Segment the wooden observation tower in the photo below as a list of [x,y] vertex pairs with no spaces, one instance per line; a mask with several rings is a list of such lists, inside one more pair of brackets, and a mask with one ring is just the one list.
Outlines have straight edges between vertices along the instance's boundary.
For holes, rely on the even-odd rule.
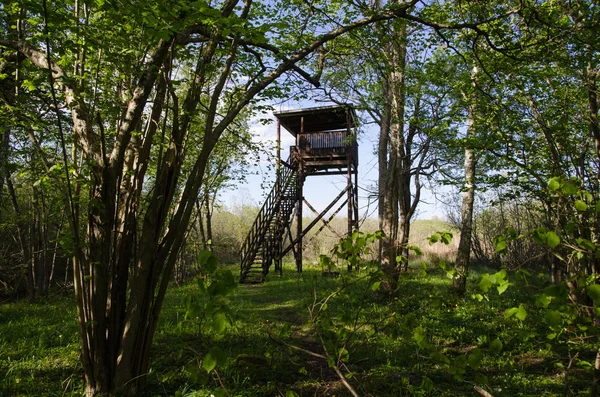
[[[282,259],[289,251],[293,252],[298,272],[302,271],[303,238],[320,220],[324,223],[316,233],[320,233],[343,208],[347,206],[348,228],[348,235],[358,228],[358,197],[357,184],[358,148],[355,130],[355,110],[349,105],[329,106],[285,111],[273,113],[277,119],[277,175],[275,184],[260,210],[242,247],[241,254],[240,282],[256,283],[262,282],[272,266],[281,274],[282,268]],[[303,197],[304,182],[307,177],[322,175],[347,175],[347,185],[332,202],[319,214]],[[281,126],[295,137],[295,145],[290,147],[290,155],[287,161],[281,159]],[[302,220],[304,203],[317,217],[304,228]],[[346,197],[326,221],[322,218]]]

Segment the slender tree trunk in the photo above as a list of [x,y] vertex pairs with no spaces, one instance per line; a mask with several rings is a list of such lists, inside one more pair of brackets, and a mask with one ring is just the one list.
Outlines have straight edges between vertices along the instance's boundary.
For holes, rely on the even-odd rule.
[[204,224],[204,217],[201,209],[203,204],[200,199],[196,199],[196,210],[197,214],[196,225],[197,225],[200,236],[201,241],[202,243],[203,249],[208,249],[207,240]]
[[[8,157],[10,134],[10,128],[4,126],[2,135],[0,137],[0,206],[3,202],[4,194],[4,184],[8,177],[8,171],[7,167],[8,163]],[[0,211],[0,220],[2,220],[2,214]]]
[[212,247],[213,243],[212,238],[212,218],[211,203],[209,186],[205,184],[205,193],[204,191],[205,198],[204,202],[205,208],[206,234],[206,249],[212,251]]
[[[404,272],[408,270],[410,226],[412,218],[420,201],[421,186],[420,175],[429,151],[431,137],[427,137],[418,150],[418,154],[413,154],[413,147],[415,144],[415,140],[420,131],[419,121],[420,107],[420,96],[416,97],[414,103],[414,111],[401,149],[402,157],[399,162],[400,166],[398,186],[399,196],[399,215],[400,219],[399,228],[399,245],[398,254],[402,257],[402,261],[399,263],[400,271]],[[412,187],[413,183],[415,188],[413,197]]]
[[465,158],[464,163],[465,181],[463,189],[461,216],[462,218],[459,245],[456,260],[456,274],[453,280],[452,290],[459,296],[463,296],[466,291],[466,283],[470,262],[471,246],[473,226],[473,215],[475,192],[476,157],[470,143],[468,141],[474,137],[475,133],[475,124],[473,111],[471,113],[467,129],[467,143],[465,149]]
[[591,394],[590,392],[591,397],[597,397],[598,395],[598,386],[600,383],[600,349],[599,349],[596,354],[595,360],[594,363],[594,371],[593,380],[591,388]]
[[21,210],[11,178],[8,175],[6,182],[9,194],[15,213],[17,216],[17,232],[19,244],[21,251],[22,264],[26,266],[26,274],[27,290],[29,298],[31,299],[30,291],[30,286],[32,283],[30,268],[31,252],[29,245],[28,236],[26,232],[27,226],[24,221],[24,216]]

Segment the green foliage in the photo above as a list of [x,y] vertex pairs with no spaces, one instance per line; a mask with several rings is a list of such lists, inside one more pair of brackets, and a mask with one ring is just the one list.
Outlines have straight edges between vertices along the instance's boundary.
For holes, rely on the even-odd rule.
[[[208,251],[201,251],[198,257],[198,265],[201,270],[201,275],[196,278],[197,292],[188,294],[185,300],[186,307],[185,320],[197,322],[200,332],[203,325],[209,324],[215,332],[220,333],[232,325],[230,302],[227,297],[238,285],[231,271],[228,269],[219,268],[219,262],[215,255]],[[180,322],[179,326],[180,328],[184,325]]]
[[[198,256],[198,267],[201,273],[196,279],[197,291],[190,292],[185,298],[185,320],[178,323],[177,327],[182,333],[185,321],[197,324],[199,332],[206,334],[206,330],[202,328],[210,323],[212,331],[217,335],[222,334],[233,325],[230,301],[227,297],[237,288],[237,283],[231,271],[220,267],[218,258],[210,251],[201,251]],[[214,346],[202,357],[200,366],[191,363],[186,366],[186,371],[189,381],[194,384],[207,385],[209,381],[211,373],[226,364],[228,356],[219,346]],[[227,391],[222,386],[214,391],[214,395],[228,395]]]
[[[333,247],[332,254],[338,259],[340,259],[347,263],[350,269],[360,270],[361,268],[365,268],[371,270],[377,267],[377,262],[373,260],[365,260],[364,258],[369,256],[373,251],[373,245],[376,241],[380,241],[384,237],[384,233],[381,231],[366,234],[362,232],[356,231],[343,239]],[[332,268],[332,261],[321,256],[321,264]]]
[[[325,393],[338,383],[326,362],[274,343],[268,337],[272,333],[292,344],[319,352],[317,336],[307,326],[309,319],[305,304],[318,282],[319,299],[343,288],[339,295],[327,302],[326,312],[338,342],[350,337],[346,365],[353,375],[347,381],[374,395],[406,395],[411,387],[415,395],[422,393],[439,396],[470,395],[474,383],[493,392],[501,387],[506,395],[530,395],[551,396],[563,393],[564,370],[568,365],[569,349],[577,348],[579,362],[569,376],[569,388],[575,393],[585,394],[592,369],[584,364],[592,360],[595,349],[591,339],[580,340],[573,334],[562,334],[547,340],[547,334],[555,333],[546,322],[546,308],[536,306],[536,295],[548,296],[551,301],[549,309],[558,312],[565,290],[546,285],[547,278],[530,276],[528,287],[509,271],[506,277],[516,287],[507,289],[501,296],[493,285],[482,302],[475,299],[457,300],[446,295],[450,282],[438,267],[431,266],[427,278],[408,276],[399,280],[398,295],[390,301],[370,289],[375,282],[364,274],[346,276],[335,279],[320,277],[320,266],[307,266],[302,275],[295,275],[292,265],[286,265],[282,279],[255,286],[238,286],[228,296],[233,324],[220,333],[206,326],[199,338],[197,321],[186,320],[178,327],[186,312],[186,296],[199,293],[196,281],[169,291],[162,320],[159,324],[147,395],[175,395],[208,397],[221,387],[216,377],[217,373],[231,395],[267,397],[291,391],[299,395]],[[82,395],[81,367],[77,365],[78,345],[73,298],[69,296],[39,306],[23,302],[0,305],[0,390],[2,394],[61,395],[70,379],[66,395]],[[505,317],[503,313],[522,304],[528,313],[524,321]],[[210,374],[202,367],[209,352],[218,362]],[[469,280],[468,288],[479,293],[477,286],[480,274],[475,274]],[[568,328],[568,314],[561,316],[557,330]],[[357,313],[361,328],[352,336],[353,321]],[[503,346],[497,354],[490,350],[497,338]],[[520,334],[525,331],[540,336],[524,340]],[[226,360],[219,362],[217,347],[227,356]],[[553,362],[563,363],[564,368],[554,367]]]
[[453,237],[452,233],[451,233],[447,231],[443,231],[441,232],[437,232],[433,234],[428,238],[430,246],[432,244],[434,244],[438,242],[438,241],[443,243],[443,244],[447,245],[451,243]]
[[[40,3],[7,1],[0,10],[3,41],[0,63],[3,145],[10,143],[10,161],[0,158],[0,181],[13,180],[18,191],[13,203],[2,202],[2,252],[22,252],[39,239],[16,232],[34,230],[54,236],[32,252],[53,253],[64,260],[79,248],[93,255],[97,237],[118,242],[117,226],[86,236],[87,220],[105,214],[99,226],[132,224],[131,236],[161,235],[164,229],[181,237],[188,231],[160,223],[181,209],[191,208],[199,192],[182,204],[160,192],[162,180],[173,182],[165,191],[177,197],[194,178],[209,188],[202,196],[211,203],[219,189],[234,182],[247,163],[228,169],[231,158],[244,158],[239,149],[251,139],[244,124],[213,135],[215,124],[228,120],[243,124],[250,118],[238,110],[246,105],[290,96],[291,77],[264,89],[262,77],[294,62],[302,69],[319,62],[351,71],[342,77],[327,67],[323,77],[343,94],[368,91],[365,103],[380,103],[386,81],[377,73],[395,65],[361,64],[368,73],[357,73],[355,60],[373,48],[370,58],[384,58],[388,34],[404,24],[395,20],[363,27],[342,40],[305,47],[315,39],[329,37],[322,32],[374,13],[353,3],[254,2],[246,14],[238,7],[228,17],[219,2],[154,2],[116,3],[100,0],[85,3],[54,2],[45,13]],[[594,91],[593,71],[597,70],[597,6],[579,2],[503,3],[464,3],[442,2],[409,9],[414,21],[473,26],[484,19],[477,29],[436,29],[436,36],[417,25],[410,25],[409,61],[405,72],[407,108],[399,110],[425,139],[435,138],[436,166],[450,174],[460,160],[457,148],[478,148],[481,170],[492,170],[477,181],[483,187],[511,186],[498,197],[516,201],[521,195],[543,208],[543,221],[527,233],[502,225],[503,235],[493,240],[496,249],[484,247],[476,252],[506,258],[529,237],[557,264],[566,282],[545,287],[529,273],[509,273],[525,261],[507,260],[504,269],[479,276],[472,301],[454,301],[439,290],[457,272],[445,261],[436,266],[421,265],[419,284],[407,278],[403,299],[384,303],[376,299],[382,285],[377,277],[324,282],[327,296],[336,291],[334,298],[319,305],[318,323],[333,365],[346,364],[358,357],[374,358],[367,368],[405,366],[391,377],[399,389],[386,390],[388,396],[419,392],[434,394],[441,390],[440,367],[456,379],[488,383],[482,368],[496,375],[521,364],[512,357],[526,350],[546,352],[569,377],[565,349],[578,349],[582,357],[572,361],[586,371],[592,370],[585,341],[597,338],[597,328],[590,318],[598,313],[598,214],[597,159],[592,138]],[[194,292],[180,302],[186,319],[177,330],[182,336],[188,327],[204,336],[237,332],[231,299],[237,292],[232,273],[219,267],[213,254],[200,253],[192,238],[183,255],[202,271]],[[1,355],[3,387],[11,395],[26,392],[21,372],[43,380],[45,373],[20,369],[18,358],[27,369],[35,359],[8,351]],[[375,269],[367,236],[355,235],[335,248],[336,259],[358,269]],[[47,49],[66,73],[51,84],[43,67],[36,68],[8,44],[15,37],[39,50]],[[6,254],[0,278],[6,291],[17,291],[25,273],[15,263],[34,263],[34,257]],[[58,203],[69,175],[75,196],[71,204],[81,211],[70,234],[63,232],[66,203]],[[124,138],[125,148],[115,126],[125,125],[124,112],[131,97],[142,92],[154,103],[142,99],[136,113],[133,132]],[[478,140],[465,139],[459,135],[474,91],[486,92],[477,98]],[[214,346],[203,346],[208,352],[194,371],[197,381],[227,364]],[[126,178],[138,173],[122,163],[100,168],[107,150],[150,170],[128,186]],[[71,109],[74,116],[89,115],[84,131],[103,141],[92,148],[61,113]],[[395,351],[387,357],[348,349],[359,336]],[[117,253],[109,243],[99,251],[103,256],[133,258],[136,252],[158,252],[159,242],[146,251],[131,243],[132,251]],[[157,43],[176,37],[162,61],[150,66]],[[44,356],[44,347],[58,343],[51,332],[31,338]],[[97,322],[82,320],[81,329],[119,341],[121,336],[93,329]],[[158,92],[159,81],[145,79],[158,69],[168,88],[162,101]],[[75,90],[58,92],[58,107],[49,103],[50,92],[69,83]],[[475,85],[468,70],[473,62],[486,71]],[[207,175],[197,175],[192,164],[208,160]],[[433,235],[430,242],[450,243],[450,232]],[[115,320],[125,316],[102,298],[98,307],[110,307]],[[166,216],[142,218],[148,208],[156,207]],[[40,191],[47,202],[23,208]],[[269,353],[270,374],[284,366]],[[123,167],[124,171],[112,184],[102,178]],[[155,266],[154,285],[170,270]],[[163,104],[157,123],[149,113],[155,104]],[[158,298],[151,310],[162,306],[160,294],[146,290],[144,295]],[[8,347],[19,335],[2,331]],[[480,226],[498,213],[490,210],[480,218]],[[351,315],[358,310],[374,315],[359,320]],[[80,273],[82,281],[101,280],[90,273]],[[141,148],[150,148],[147,160],[135,155]],[[92,259],[89,268],[114,265]],[[331,270],[334,260],[322,258],[321,265]],[[383,5],[385,12],[397,10],[402,4]],[[415,358],[407,366],[394,356]],[[319,48],[322,56],[310,58],[311,48]],[[518,394],[518,378],[507,378]],[[338,84],[345,78],[358,83],[353,86]],[[256,94],[238,102],[251,87]],[[7,308],[8,325],[17,315]],[[189,130],[177,130],[190,117]],[[472,318],[467,309],[488,316]],[[58,165],[63,153],[71,164]],[[107,277],[104,290],[117,284]],[[411,373],[428,374],[415,382]],[[201,59],[207,62],[201,70],[194,69]],[[522,295],[510,290],[512,284],[523,290]],[[96,286],[86,284],[82,291],[94,291]],[[159,126],[155,136],[145,127]],[[151,222],[158,225],[155,231],[145,229]],[[398,255],[396,262],[406,263],[408,258]],[[310,96],[304,88],[295,97]],[[207,156],[215,148],[221,156]],[[77,247],[80,229],[84,242]],[[18,349],[36,351],[25,344]],[[210,47],[216,51],[204,58]],[[195,338],[186,347],[199,343]]]

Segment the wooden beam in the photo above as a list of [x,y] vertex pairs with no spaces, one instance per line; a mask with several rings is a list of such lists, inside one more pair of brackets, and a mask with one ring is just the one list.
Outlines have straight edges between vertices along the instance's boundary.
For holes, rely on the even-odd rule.
[[[328,227],[331,232],[335,234],[341,239],[342,237],[332,228],[331,227],[326,221],[321,218],[322,222]],[[315,215],[315,216],[319,217],[320,215],[310,204],[305,198],[304,200],[305,204],[312,210]]]
[[[281,256],[283,256],[290,251],[292,245],[296,245],[302,241],[302,237],[308,233],[316,223],[318,223],[323,216],[340,200],[350,187],[348,184],[345,189],[343,189],[340,193],[329,205],[320,215],[320,216],[313,220],[302,232],[297,235],[295,240],[288,247],[283,250]],[[301,207],[302,202],[300,199],[299,203],[299,207]],[[301,221],[300,224],[301,227]]]
[[[325,225],[321,226],[317,231],[313,237],[305,244],[309,245],[320,233],[324,228],[326,226],[330,227],[329,226],[329,224],[338,213],[342,210],[344,206],[348,204],[348,200],[346,199],[334,213],[325,221],[324,222]],[[340,239],[343,238],[336,233]]]
[[306,175],[314,176],[327,175],[346,175],[346,171],[344,170],[334,171],[324,170],[320,170],[322,171],[318,171],[312,172]]

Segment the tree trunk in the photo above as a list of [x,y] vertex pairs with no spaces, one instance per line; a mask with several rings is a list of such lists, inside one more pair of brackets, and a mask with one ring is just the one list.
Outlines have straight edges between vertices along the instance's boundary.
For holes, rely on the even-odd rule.
[[[408,250],[411,222],[412,218],[420,201],[421,188],[420,175],[429,151],[431,138],[427,136],[418,149],[417,154],[413,154],[413,147],[415,144],[415,140],[420,132],[419,118],[421,101],[418,92],[414,102],[414,109],[403,144],[401,149],[402,157],[399,162],[400,166],[398,186],[399,196],[399,215],[400,219],[399,230],[399,245],[398,254],[402,257],[402,261],[399,263],[400,271],[404,272],[408,270],[409,249]],[[412,184],[414,183],[415,189],[413,198]]]
[[206,230],[206,249],[212,251],[212,244],[213,246],[212,237],[212,218],[211,203],[209,186],[205,184],[205,190],[204,194],[205,196],[204,201],[205,209],[204,214],[205,212]]
[[[381,267],[391,283],[391,288],[395,289],[400,270],[395,258],[398,254],[399,189],[398,185],[404,152],[404,117],[406,97],[405,90],[406,44],[407,33],[404,21],[396,21],[393,26],[395,34],[389,35],[387,72],[384,78],[384,109],[389,109],[390,113],[389,142],[389,157],[384,177],[380,181],[380,185],[384,186],[383,198],[382,229],[385,233],[383,243]],[[380,172],[384,169],[380,165]],[[382,133],[386,132],[382,128]]]
[[466,283],[470,261],[471,246],[473,225],[473,215],[475,192],[476,157],[469,141],[475,134],[474,112],[471,113],[467,129],[467,143],[465,149],[465,158],[464,163],[465,181],[463,189],[461,216],[462,218],[459,245],[455,264],[456,274],[453,280],[452,288],[455,294],[462,297],[466,291]]
[[[7,167],[8,163],[8,157],[10,134],[10,128],[4,126],[2,134],[0,137],[0,206],[3,202],[4,184],[8,177],[8,171]],[[0,222],[2,219],[2,214],[0,211]]]
[[386,260],[386,267],[390,259],[388,248],[389,243],[388,236],[391,232],[391,225],[388,225],[388,219],[386,216],[386,188],[387,184],[388,168],[389,137],[391,120],[391,101],[387,99],[389,95],[388,83],[384,81],[383,88],[383,97],[386,98],[383,105],[383,113],[380,128],[378,148],[378,213],[379,229],[384,231],[385,235],[384,239],[380,240],[379,249],[379,261],[383,264]]
[[24,221],[24,216],[22,213],[10,175],[6,179],[6,183],[13,207],[14,211],[17,216],[17,232],[18,240],[21,251],[22,264],[26,266],[26,277],[28,298],[32,299],[31,293],[33,290],[31,286],[33,285],[32,274],[30,271],[31,252],[28,239],[28,234],[26,233],[27,227]]

